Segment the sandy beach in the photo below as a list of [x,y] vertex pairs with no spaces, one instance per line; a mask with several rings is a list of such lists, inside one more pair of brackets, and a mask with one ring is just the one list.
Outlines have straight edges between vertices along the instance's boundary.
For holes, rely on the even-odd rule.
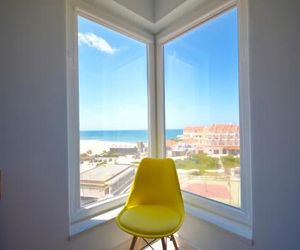
[[95,140],[80,140],[80,154],[85,153],[90,150],[92,151],[92,154],[99,154],[103,152],[104,151],[110,151],[108,150],[112,147],[136,147],[138,143],[122,142],[103,141]]

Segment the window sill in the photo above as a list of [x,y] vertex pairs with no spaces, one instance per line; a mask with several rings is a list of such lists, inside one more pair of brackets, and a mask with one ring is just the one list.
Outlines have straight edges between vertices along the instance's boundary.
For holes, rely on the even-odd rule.
[[215,202],[202,197],[196,197],[185,192],[183,192],[185,212],[193,217],[194,217],[209,223],[215,225],[231,235],[238,238],[244,242],[248,245],[252,246],[253,244],[252,226],[242,210],[231,207],[224,204]]
[[[238,220],[231,219],[225,216],[219,214],[207,209],[200,207],[196,206],[189,196],[184,192],[183,192],[185,210],[186,213],[194,217],[207,222],[211,224],[215,225],[234,236],[237,237],[248,245],[253,246],[252,231],[252,227],[246,223],[244,223]],[[103,213],[81,221],[70,224],[69,240],[77,236],[86,231],[95,227],[106,223],[116,218],[116,217],[122,209],[123,205]]]
[[122,210],[123,206],[121,206],[108,211],[99,215],[77,222],[71,224],[70,226],[68,239],[70,240],[73,238],[86,231],[97,226],[104,224],[116,218],[120,211]]

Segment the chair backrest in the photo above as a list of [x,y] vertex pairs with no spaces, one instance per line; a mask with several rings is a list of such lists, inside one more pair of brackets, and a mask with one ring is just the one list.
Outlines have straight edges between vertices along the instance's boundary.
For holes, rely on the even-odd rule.
[[139,166],[132,186],[131,191],[125,206],[128,207],[139,205],[152,205],[150,204],[158,205],[162,205],[166,206],[171,207],[181,213],[184,213],[183,201],[182,199],[180,187],[176,170],[174,161],[171,159],[144,158],[141,162]]

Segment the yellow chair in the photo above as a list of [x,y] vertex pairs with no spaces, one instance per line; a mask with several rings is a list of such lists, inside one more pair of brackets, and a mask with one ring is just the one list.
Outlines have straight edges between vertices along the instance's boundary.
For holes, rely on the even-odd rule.
[[[173,235],[176,231],[178,231],[183,222],[184,216],[184,207],[177,174],[174,162],[172,159],[162,159],[146,158],[141,161],[139,166],[128,198],[125,206],[116,218],[117,225],[124,231],[134,236],[129,249],[133,250],[138,237],[156,239],[161,238],[163,249],[167,249],[166,244],[165,237],[169,237],[173,242],[175,249],[178,249],[175,239]],[[150,244],[146,241],[147,245]]]

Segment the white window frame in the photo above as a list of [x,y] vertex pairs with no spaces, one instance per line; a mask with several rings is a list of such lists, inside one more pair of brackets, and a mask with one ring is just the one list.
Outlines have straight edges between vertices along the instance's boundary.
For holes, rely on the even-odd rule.
[[[241,140],[240,138],[241,152],[241,208],[237,208],[203,197],[182,191],[185,204],[186,211],[194,216],[215,224],[238,235],[248,239],[252,239],[252,208],[251,163],[251,139],[250,116],[249,76],[248,34],[248,0],[240,0],[238,1],[228,1],[224,4],[212,7],[210,10],[202,10],[189,18],[182,23],[178,23],[162,32],[156,36],[156,62],[158,66],[157,75],[157,88],[158,106],[157,110],[159,123],[158,124],[158,145],[165,145],[165,110],[164,91],[163,46],[170,41],[195,28],[230,9],[236,7],[238,12],[238,29],[239,63],[239,96],[240,128]],[[166,154],[164,146],[159,146],[159,157],[165,157]]]
[[97,202],[91,205],[84,207],[80,207],[80,175],[79,171],[80,161],[79,157],[80,153],[79,122],[79,90],[78,67],[78,27],[77,18],[80,16],[99,24],[142,43],[146,44],[147,50],[147,83],[148,125],[149,147],[149,157],[156,157],[156,138],[155,95],[154,68],[154,39],[153,35],[133,27],[126,25],[116,18],[112,18],[105,13],[82,1],[67,1],[67,65],[67,88],[68,138],[68,160],[69,182],[69,210],[70,224],[75,223],[109,211],[124,204],[126,199],[127,195],[123,195],[102,201]]
[[165,122],[164,89],[163,50],[163,45],[169,41],[194,28],[214,17],[235,6],[238,8],[239,42],[239,80],[241,155],[241,208],[237,208],[183,191],[186,212],[194,216],[207,221],[247,239],[252,239],[252,212],[251,157],[250,99],[249,92],[249,64],[248,41],[248,0],[233,0],[214,2],[205,9],[200,9],[185,19],[178,22],[156,35],[146,32],[138,27],[134,27],[115,17],[110,16],[102,10],[93,6],[82,0],[71,0],[66,2],[66,20],[67,78],[68,160],[69,184],[69,218],[71,226],[79,222],[87,220],[95,216],[109,211],[124,204],[127,196],[123,195],[106,201],[100,202],[84,208],[80,207],[79,144],[79,126],[78,57],[77,16],[79,15],[141,42],[147,45],[148,51],[148,107],[149,157],[165,157]]

